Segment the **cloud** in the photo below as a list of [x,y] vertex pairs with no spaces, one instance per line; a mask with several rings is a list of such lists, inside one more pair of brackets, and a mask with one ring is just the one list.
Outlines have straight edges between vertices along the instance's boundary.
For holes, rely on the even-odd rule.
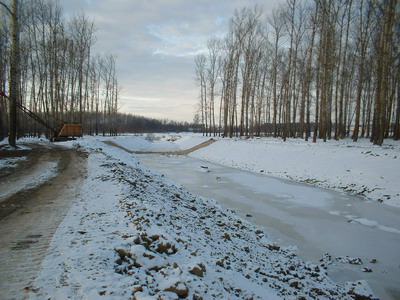
[[277,1],[248,0],[141,0],[60,0],[61,5],[68,16],[82,12],[95,22],[97,29],[96,33],[97,41],[93,48],[93,52],[106,53],[113,53],[117,58],[117,72],[119,81],[122,87],[120,104],[122,112],[133,113],[154,117],[188,121],[192,121],[198,98],[198,92],[194,80],[194,59],[195,55],[205,50],[207,40],[214,36],[222,36],[227,32],[229,19],[232,15],[235,9],[258,4],[271,7]]

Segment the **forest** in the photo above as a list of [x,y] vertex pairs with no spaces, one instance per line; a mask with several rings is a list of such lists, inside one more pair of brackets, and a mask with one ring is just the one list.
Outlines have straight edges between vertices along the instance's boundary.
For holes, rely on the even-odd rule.
[[21,113],[15,113],[12,103],[18,103],[37,115],[54,128],[63,123],[81,123],[86,134],[115,134],[122,132],[164,131],[172,128],[188,130],[200,125],[205,135],[240,136],[270,136],[283,138],[294,137],[317,140],[352,138],[355,142],[361,137],[370,139],[374,144],[381,145],[386,138],[400,139],[400,9],[398,0],[303,0],[288,0],[271,11],[264,11],[259,5],[236,10],[230,20],[228,33],[224,36],[209,39],[205,51],[195,58],[195,76],[199,92],[198,111],[192,124],[187,124],[122,114],[118,111],[120,89],[116,73],[116,58],[111,54],[94,56],[92,48],[96,41],[96,24],[83,14],[66,17],[57,1],[43,0],[12,1],[0,1],[0,134],[1,140],[13,131],[17,136],[49,134],[43,126]]
[[[0,98],[0,141],[11,131],[12,106],[5,96],[9,91],[10,101],[15,101],[28,109],[54,128],[65,122],[84,124],[85,132],[90,133],[117,134],[117,120],[119,88],[115,70],[116,66],[116,58],[112,55],[92,55],[92,47],[96,41],[95,33],[96,29],[95,23],[82,13],[68,18],[64,16],[61,8],[57,1],[37,0],[22,1],[14,0],[7,4],[0,2],[0,16],[2,20],[0,24],[0,90],[2,94]],[[18,112],[15,132],[18,136],[46,134],[44,127],[24,114]],[[16,74],[17,82],[12,80],[12,74]],[[19,46],[16,52],[15,45]]]
[[208,39],[206,52],[197,55],[195,62],[196,83],[199,90],[198,117],[205,135],[221,135],[225,137],[262,135],[285,138],[294,137],[317,140],[351,138],[356,142],[360,137],[369,138],[375,145],[381,145],[385,139],[392,138],[396,140],[400,139],[400,9],[398,0],[320,0],[308,1],[288,0],[282,5],[278,6],[271,12],[265,12],[258,6],[236,10],[230,20],[228,33],[224,36]]

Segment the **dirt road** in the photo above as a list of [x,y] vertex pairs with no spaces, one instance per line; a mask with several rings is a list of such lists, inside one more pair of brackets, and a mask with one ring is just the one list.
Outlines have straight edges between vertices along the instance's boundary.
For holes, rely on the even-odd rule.
[[[33,284],[38,274],[47,249],[54,234],[79,192],[80,184],[84,177],[86,167],[86,154],[77,151],[60,147],[54,144],[43,143],[42,145],[27,145],[33,150],[7,151],[0,151],[0,156],[28,156],[27,160],[20,162],[17,168],[0,171],[0,291],[1,299],[23,299],[28,297],[27,292],[34,289]],[[54,168],[53,172],[39,180],[41,174],[49,172],[48,168]],[[35,178],[39,185],[34,186]]]

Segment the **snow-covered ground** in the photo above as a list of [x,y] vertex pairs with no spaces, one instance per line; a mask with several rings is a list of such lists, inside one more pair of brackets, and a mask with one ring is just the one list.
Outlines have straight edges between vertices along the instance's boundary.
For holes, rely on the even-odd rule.
[[[373,295],[364,281],[339,285],[332,281],[321,266],[302,261],[292,251],[274,243],[262,229],[240,218],[232,211],[224,209],[214,201],[193,194],[163,177],[148,170],[138,162],[135,155],[105,144],[102,140],[111,140],[131,150],[150,150],[154,148],[166,150],[187,149],[205,140],[201,135],[180,137],[165,136],[156,143],[147,140],[145,136],[126,136],[111,138],[99,138],[87,137],[76,142],[66,142],[65,146],[78,148],[89,153],[86,177],[79,196],[54,236],[40,274],[29,294],[31,299],[98,299],[161,299],[175,299],[186,297],[190,299],[258,299],[295,298],[345,299],[356,294]],[[312,144],[294,140],[285,143],[271,139],[238,140],[232,139],[219,141],[206,148],[193,152],[191,156],[239,168],[343,190],[351,193],[361,191],[367,196],[394,205],[399,205],[399,144],[377,148],[366,143],[356,144],[344,142],[336,142]]]
[[220,139],[214,144],[190,154],[193,157],[228,166],[301,182],[348,193],[362,195],[372,200],[383,202],[389,205],[400,207],[400,143],[388,139],[382,147],[372,145],[368,140],[362,140],[357,143],[347,140],[312,143],[297,139],[292,139],[284,142],[280,139],[264,138],[254,139]]
[[[177,299],[183,297],[198,299],[254,298],[265,299],[306,297],[343,298],[349,297],[347,293],[361,289],[363,293],[371,293],[364,281],[340,287],[328,278],[323,268],[302,261],[289,250],[272,243],[261,229],[241,219],[231,211],[226,211],[213,201],[192,194],[162,177],[151,173],[139,165],[134,156],[120,149],[109,146],[94,138],[86,138],[76,143],[69,143],[70,147],[77,147],[89,152],[87,177],[84,183],[79,197],[58,229],[51,244],[40,275],[33,286],[29,288],[31,299],[53,298],[96,299],[100,296],[105,299]],[[130,137],[139,143],[141,138]]]

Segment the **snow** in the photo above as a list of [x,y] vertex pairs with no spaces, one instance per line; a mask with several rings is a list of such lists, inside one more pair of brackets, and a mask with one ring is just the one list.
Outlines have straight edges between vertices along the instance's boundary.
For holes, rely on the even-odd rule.
[[173,142],[182,149],[189,149],[209,139],[209,137],[207,137],[197,134],[182,134],[180,138]]
[[[5,191],[0,191],[0,202],[7,197],[25,189],[31,189],[36,187],[53,178],[57,175],[58,171],[58,164],[55,162],[45,162],[47,163],[42,163],[37,167],[27,176],[23,180],[19,180],[15,182],[2,182],[2,184],[6,184],[10,187]],[[16,163],[16,161],[13,162]],[[0,167],[1,170],[1,164]]]
[[[29,293],[30,299],[97,299],[101,295],[103,299],[175,299],[179,297],[211,299],[294,299],[300,297],[326,299],[350,299],[349,290],[369,291],[367,283],[356,284],[349,283],[347,288],[332,281],[320,266],[302,260],[294,254],[292,248],[284,248],[272,242],[267,234],[259,227],[251,224],[231,211],[223,208],[213,200],[195,195],[162,176],[149,171],[139,163],[134,155],[103,143],[104,138],[85,138],[76,142],[63,143],[68,146],[89,152],[87,174],[79,196],[59,227],[50,245],[40,274]],[[124,147],[131,143],[140,149],[150,145],[136,137],[121,137],[118,143]]]
[[0,169],[13,168],[15,168],[19,162],[21,162],[27,159],[27,157],[26,156],[22,156],[20,157],[16,157],[6,158],[0,159]]
[[296,139],[291,139],[285,142],[281,140],[272,138],[240,139],[234,139],[221,139],[209,146],[192,153],[189,156],[232,167],[305,183],[340,191],[350,194],[362,195],[371,200],[383,202],[389,205],[400,207],[400,143],[388,140],[382,147],[374,146],[369,141],[361,140],[358,144],[347,140],[311,143]]
[[346,287],[350,292],[348,293],[355,295],[360,295],[365,297],[369,297],[373,294],[370,288],[368,288],[368,286],[365,281],[361,280],[354,283],[348,283],[347,282]]
[[[341,285],[334,282],[321,265],[305,262],[295,255],[296,247],[284,247],[273,242],[271,237],[262,228],[252,224],[237,215],[234,211],[224,208],[215,201],[194,194],[161,175],[149,170],[138,162],[136,155],[108,145],[102,141],[113,141],[128,149],[138,151],[173,151],[190,148],[208,139],[200,135],[180,134],[159,134],[147,136],[89,137],[59,144],[88,152],[87,174],[78,197],[54,235],[40,273],[29,293],[30,299],[110,299],[177,299],[181,297],[211,299],[293,299],[302,297],[324,299],[350,299],[352,295],[374,296],[367,282],[362,280]],[[365,142],[333,141],[315,144],[297,140],[282,141],[269,138],[243,140],[218,138],[216,143],[191,153],[192,157],[261,174],[303,182],[352,194],[360,194],[371,200],[378,200],[390,205],[400,206],[400,191],[398,185],[400,181],[400,143],[391,142],[380,148]],[[327,204],[305,197],[291,197],[289,191],[276,188],[270,192],[293,204],[304,203],[311,207],[319,208]],[[399,230],[368,218],[346,215],[348,221],[397,234]],[[43,181],[54,175],[55,166],[47,166],[50,171],[44,174]],[[31,182],[25,182],[24,186],[42,182],[37,173]],[[330,209],[329,214],[336,216],[346,212]],[[263,182],[256,182],[250,187],[256,191]],[[196,171],[210,173],[211,169],[199,167]],[[232,180],[241,181],[240,177],[232,175]],[[345,257],[344,261],[352,261],[357,258]]]
[[[2,169],[6,169],[15,168],[18,164],[19,163],[27,159],[27,157],[25,156],[22,156],[18,157],[1,157],[0,160],[0,170]],[[16,149],[12,147],[7,144],[7,139],[3,139],[0,143],[0,151],[5,151],[26,150],[30,150],[30,148],[26,146],[20,146]]]
[[367,226],[373,227],[378,229],[381,230],[397,234],[400,234],[400,230],[397,229],[392,227],[383,225],[378,222],[377,221],[364,218],[356,218],[355,216],[350,215],[346,216],[349,220],[349,222],[352,222],[361,224]]

